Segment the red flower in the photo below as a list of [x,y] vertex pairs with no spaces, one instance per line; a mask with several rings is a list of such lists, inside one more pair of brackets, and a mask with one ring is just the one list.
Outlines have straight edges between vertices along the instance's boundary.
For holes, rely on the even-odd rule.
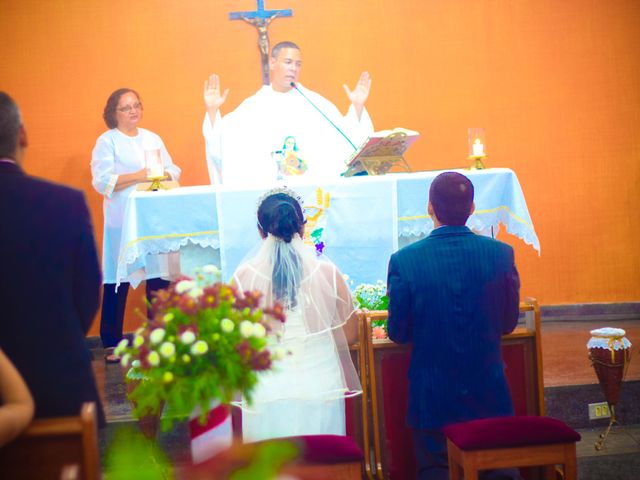
[[264,313],[273,317],[283,323],[285,322],[286,318],[285,312],[283,306],[279,302],[275,302],[271,308],[265,308]]
[[262,351],[253,356],[251,363],[253,369],[257,371],[268,370],[271,366],[271,357],[269,351]]
[[262,293],[256,290],[257,291],[245,291],[242,296],[238,296],[235,300],[234,307],[240,309],[249,308],[252,310],[258,308],[262,294]]

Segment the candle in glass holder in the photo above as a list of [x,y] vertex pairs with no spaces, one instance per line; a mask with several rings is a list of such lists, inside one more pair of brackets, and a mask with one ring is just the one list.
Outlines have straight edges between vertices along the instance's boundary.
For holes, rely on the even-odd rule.
[[485,139],[485,132],[484,128],[479,128],[469,128],[468,131],[468,154],[470,158],[481,158],[486,156],[485,147],[486,142]]
[[472,152],[473,156],[484,156],[484,146],[480,139],[476,138],[472,146]]
[[161,158],[161,153],[159,149],[153,149],[151,150],[145,150],[145,164],[147,171],[147,177],[151,179],[152,178],[160,178],[164,176],[164,170]]

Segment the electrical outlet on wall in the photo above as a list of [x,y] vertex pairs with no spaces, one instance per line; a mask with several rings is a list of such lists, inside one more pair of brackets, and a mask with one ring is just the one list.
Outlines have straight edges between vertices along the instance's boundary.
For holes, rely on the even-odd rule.
[[610,418],[611,415],[608,403],[606,402],[599,402],[597,403],[592,403],[588,405],[589,417],[590,421],[591,420],[606,418]]

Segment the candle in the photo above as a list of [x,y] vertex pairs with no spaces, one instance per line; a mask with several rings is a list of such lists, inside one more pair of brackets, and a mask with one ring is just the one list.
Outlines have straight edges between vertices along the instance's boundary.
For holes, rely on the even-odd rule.
[[472,146],[472,148],[473,156],[477,156],[480,157],[485,155],[484,152],[484,146],[481,142],[479,138],[476,138]]
[[145,160],[147,171],[147,178],[159,178],[164,176],[164,171],[161,158],[161,154],[159,149],[152,150],[145,150]]

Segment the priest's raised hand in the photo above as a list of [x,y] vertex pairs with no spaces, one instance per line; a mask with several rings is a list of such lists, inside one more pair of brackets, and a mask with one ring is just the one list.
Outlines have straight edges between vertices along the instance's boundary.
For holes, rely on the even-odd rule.
[[227,98],[229,91],[228,87],[221,95],[220,80],[218,74],[211,74],[204,82],[203,98],[211,123],[215,122],[216,115],[220,107],[223,105]]
[[369,73],[365,71],[361,73],[360,77],[354,89],[350,90],[347,84],[343,84],[346,94],[353,105],[359,118],[362,112],[365,103],[368,98],[371,86],[372,79]]

